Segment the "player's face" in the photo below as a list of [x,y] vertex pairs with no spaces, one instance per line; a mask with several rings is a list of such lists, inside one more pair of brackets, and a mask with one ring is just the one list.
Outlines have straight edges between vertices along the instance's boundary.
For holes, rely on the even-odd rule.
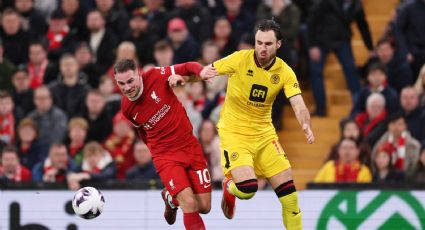
[[122,73],[118,73],[115,75],[115,79],[117,83],[118,86],[123,94],[124,95],[131,99],[137,97],[141,89],[141,83],[142,85],[141,79],[137,72],[136,72],[132,70],[128,70],[128,71]]
[[267,31],[262,31],[258,30],[255,36],[255,54],[257,58],[258,61],[263,65],[269,64],[270,61],[275,58],[277,49],[279,49],[281,42],[277,40],[274,31],[271,30]]

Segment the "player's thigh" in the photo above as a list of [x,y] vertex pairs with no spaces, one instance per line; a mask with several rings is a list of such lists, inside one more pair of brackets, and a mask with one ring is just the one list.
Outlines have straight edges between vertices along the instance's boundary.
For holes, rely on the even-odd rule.
[[176,199],[178,200],[180,206],[183,210],[185,212],[194,212],[198,211],[198,207],[199,208],[197,199],[191,187],[187,187],[177,193],[176,195]]
[[177,194],[186,188],[191,187],[191,183],[186,169],[182,164],[181,166],[178,162],[166,161],[162,161],[159,167],[160,168],[159,173],[161,180],[165,187],[174,198]]
[[[250,149],[250,145],[253,144],[246,141],[241,140],[237,136],[228,134],[220,134],[221,165],[223,170],[224,175],[229,177],[234,175],[238,177],[240,174],[244,175],[247,173],[252,172],[253,176],[254,159],[253,161],[254,156]],[[252,177],[247,179],[252,179]]]
[[278,174],[281,172],[291,168],[290,162],[288,161],[287,157],[280,144],[277,138],[265,139],[265,143],[261,146],[263,146],[256,155],[255,164],[254,168],[257,175],[261,176],[259,177],[270,178]]
[[211,178],[207,162],[203,154],[202,147],[199,143],[192,146],[188,149],[189,153],[188,152],[188,157],[190,161],[190,166],[186,169],[190,180],[191,186],[195,194],[206,193],[211,193]]

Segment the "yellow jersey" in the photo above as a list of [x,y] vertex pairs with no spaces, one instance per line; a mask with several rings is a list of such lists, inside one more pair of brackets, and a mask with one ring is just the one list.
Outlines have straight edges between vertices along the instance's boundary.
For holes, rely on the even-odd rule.
[[270,132],[276,133],[271,121],[271,112],[273,103],[279,91],[283,89],[287,98],[300,94],[301,92],[299,85],[294,72],[283,60],[277,57],[274,60],[269,66],[262,68],[256,58],[253,49],[238,51],[228,56],[213,63],[213,65],[220,75],[228,75],[228,82],[227,91],[224,104],[221,111],[219,121],[217,125],[219,131],[237,133],[249,136],[256,136]]

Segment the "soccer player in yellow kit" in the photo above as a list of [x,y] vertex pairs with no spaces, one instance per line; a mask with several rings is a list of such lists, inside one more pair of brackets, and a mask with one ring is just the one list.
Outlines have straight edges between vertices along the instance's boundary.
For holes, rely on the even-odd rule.
[[282,60],[276,56],[276,51],[281,46],[282,38],[278,24],[271,20],[263,20],[257,25],[255,35],[255,49],[238,51],[224,58],[213,63],[213,65],[219,74],[228,76],[228,86],[225,100],[217,126],[219,134],[222,154],[221,161],[226,179],[223,180],[223,190],[222,207],[224,215],[231,220],[234,216],[235,198],[244,199],[249,199],[254,196],[258,188],[257,178],[266,178],[273,188],[282,206],[283,223],[287,229],[302,229],[301,213],[298,203],[298,197],[292,177],[291,166],[280,144],[271,120],[271,107],[278,93],[282,88],[288,98],[305,135],[308,143],[312,144],[315,140],[311,128],[309,112],[303,100],[298,82],[292,69]]

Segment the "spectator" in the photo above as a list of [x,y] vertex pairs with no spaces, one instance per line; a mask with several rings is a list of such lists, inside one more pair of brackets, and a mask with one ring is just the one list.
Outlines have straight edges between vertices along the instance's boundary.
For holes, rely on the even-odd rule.
[[159,176],[154,166],[151,158],[151,154],[146,144],[142,142],[136,142],[134,146],[134,157],[137,164],[127,170],[126,175],[126,180],[146,182],[152,183],[152,180],[159,180]]
[[196,0],[175,0],[175,9],[170,12],[170,18],[178,17],[184,20],[187,26],[189,31],[194,37],[199,44],[211,37],[211,33],[210,29],[212,24],[210,12],[204,7]]
[[39,132],[38,128],[35,122],[29,118],[23,118],[19,123],[17,130],[17,140],[16,145],[21,163],[21,164],[31,170],[37,163],[45,160],[48,154],[48,144],[42,143],[38,140]]
[[401,92],[401,89],[412,84],[413,80],[412,72],[405,58],[396,51],[394,46],[389,38],[383,38],[377,42],[376,48],[377,60],[372,59],[370,62],[372,63],[377,61],[383,65],[384,65],[387,73],[388,80],[388,84],[393,88],[399,93]]
[[30,182],[31,180],[31,171],[24,166],[20,164],[18,154],[15,148],[11,146],[6,146],[2,151],[1,157],[0,174],[0,181],[7,182],[17,183],[22,182]]
[[379,93],[373,93],[366,99],[366,112],[360,113],[356,116],[355,120],[361,129],[366,140],[370,146],[374,146],[376,142],[386,130],[386,124],[387,112],[385,109],[385,105],[386,101],[383,95]]
[[199,44],[194,40],[192,36],[189,32],[184,21],[180,18],[172,18],[168,23],[167,37],[174,51],[173,63],[181,63],[195,60],[200,57],[199,50]]
[[323,79],[323,71],[327,53],[331,51],[335,53],[343,68],[347,84],[352,94],[353,102],[356,102],[356,97],[360,90],[360,83],[357,72],[351,46],[351,38],[352,34],[350,25],[353,20],[356,20],[356,23],[362,35],[365,44],[371,53],[373,47],[368,24],[366,20],[361,0],[344,1],[330,0],[318,0],[312,7],[308,21],[309,46],[310,66],[310,74],[314,97],[316,102],[316,110],[314,114],[318,116],[326,116],[326,100]]
[[94,140],[103,143],[105,139],[109,136],[112,131],[112,115],[105,106],[106,104],[105,98],[103,96],[98,90],[92,90],[87,94],[86,101],[86,107],[87,109],[83,117],[88,121],[89,125],[88,133],[87,137],[87,141],[91,141]]
[[89,90],[89,87],[81,82],[81,73],[76,59],[72,54],[67,54],[62,56],[60,60],[60,70],[61,80],[57,80],[51,83],[49,87],[50,87],[52,95],[54,102],[54,104],[65,112],[69,118],[75,117],[83,114],[84,106],[84,101]]
[[21,28],[20,20],[20,16],[18,12],[10,8],[6,8],[2,13],[1,22],[2,28],[0,31],[0,36],[2,39],[2,43],[4,50],[4,56],[9,60],[16,66],[26,63],[28,55],[28,48],[30,37],[30,35]]
[[115,179],[116,175],[116,167],[114,162],[112,158],[108,152],[104,150],[100,144],[96,142],[90,142],[85,145],[83,152],[84,152],[84,156],[82,166],[80,172],[76,173],[70,173],[67,175],[68,187],[72,190],[76,190],[82,187],[80,183],[84,181],[99,182],[104,182],[110,179]]
[[173,90],[177,98],[182,104],[185,109],[193,128],[193,134],[197,137],[198,135],[197,130],[199,130],[200,125],[202,121],[202,117],[200,113],[194,108],[194,104],[192,102],[189,98],[189,96],[184,87],[175,87]]
[[239,40],[239,41],[238,45],[237,50],[252,49],[256,48],[254,46],[255,41],[254,37],[250,34],[243,34]]
[[44,36],[47,31],[48,27],[45,18],[40,11],[34,8],[34,0],[15,0],[15,9],[20,13],[21,17],[21,25],[23,30],[28,32],[30,33],[32,38],[35,39],[40,39]]
[[421,184],[422,185],[425,181],[425,146],[422,146],[420,153],[420,157],[418,163],[417,169],[414,176],[412,181],[417,184]]
[[290,66],[294,68],[298,62],[297,45],[298,39],[298,35],[300,30],[301,12],[297,5],[291,1],[287,0],[276,0],[272,1],[267,1],[260,5],[257,12],[257,18],[262,19],[268,19],[273,18],[280,26],[281,32],[284,39],[281,47],[278,51],[277,56],[281,58]]
[[116,35],[119,39],[117,40],[120,41],[124,38],[125,33],[128,31],[129,27],[129,22],[128,24],[129,18],[127,12],[124,10],[120,8],[116,7],[114,9],[114,0],[95,0],[97,8],[97,9],[102,15],[105,19],[106,23],[106,27],[111,30],[112,33]]
[[394,165],[392,163],[393,147],[389,143],[384,143],[376,149],[375,157],[373,160],[373,177],[372,182],[379,184],[396,184],[404,182],[404,173],[395,169]]
[[50,90],[47,86],[41,86],[35,90],[34,95],[34,103],[36,107],[34,111],[30,112],[28,117],[35,121],[39,128],[40,132],[39,140],[43,143],[49,144],[56,142],[60,142],[64,139],[66,132],[67,116],[62,110],[57,107],[53,105],[53,102]]
[[411,65],[413,72],[414,80],[415,82],[417,77],[421,67],[425,62],[425,30],[422,29],[425,28],[425,2],[422,0],[412,0],[401,7],[398,13],[396,21],[396,37],[398,45],[402,53],[406,55],[406,59]]
[[51,13],[56,9],[57,9],[58,1],[56,0],[34,0],[34,8],[40,11],[46,18],[50,17]]
[[10,94],[6,91],[0,91],[0,140],[6,143],[7,144],[11,144],[14,142],[15,136],[15,117],[13,113],[14,103],[13,105],[13,100]]
[[246,9],[242,7],[242,0],[223,0],[225,10],[220,12],[219,11],[220,16],[224,16],[228,19],[232,26],[232,31],[234,31],[234,34],[239,35],[246,33],[252,33],[255,22],[255,15]]
[[68,136],[69,142],[68,147],[70,156],[77,165],[81,165],[81,164],[83,160],[83,148],[86,141],[86,139],[88,131],[88,125],[87,121],[83,118],[80,117],[71,118],[68,124]]
[[189,98],[190,100],[193,105],[194,109],[198,112],[202,112],[205,106],[208,102],[206,95],[206,83],[202,81],[196,81],[198,82],[193,82],[189,84],[188,83],[189,90],[188,88]]
[[99,65],[94,62],[94,56],[90,47],[86,42],[81,42],[77,47],[75,50],[74,55],[78,63],[80,71],[87,76],[87,82],[91,88],[97,88],[99,84],[99,79],[103,71],[102,66]]
[[220,53],[221,57],[224,57],[234,52],[237,48],[237,38],[234,36],[230,22],[227,18],[221,17],[217,19],[216,19],[214,23],[212,40],[219,48]]
[[212,184],[220,184],[224,177],[221,166],[221,156],[220,143],[218,135],[216,130],[215,125],[211,120],[204,120],[201,124],[198,131],[199,140],[202,146],[205,157],[208,159],[208,164],[210,169]]
[[[354,140],[358,143],[360,152],[359,157],[360,162],[366,166],[370,166],[370,160],[371,162],[370,155],[371,155],[370,150],[371,152],[370,147],[365,140],[362,131],[358,125],[354,120],[350,119],[345,119],[340,122],[340,140],[345,138],[349,138]],[[328,157],[326,161],[333,160],[335,161],[338,160],[338,143],[336,143],[336,144],[332,146]]]
[[171,45],[165,40],[161,40],[157,42],[156,42],[154,46],[154,57],[156,62],[156,66],[163,67],[167,66],[171,66],[173,63],[174,55],[174,51]]
[[97,10],[93,10],[87,14],[87,27],[89,31],[88,37],[84,40],[89,44],[92,51],[94,55],[95,63],[99,65],[101,74],[102,73],[106,72],[109,67],[113,64],[115,55],[114,54],[115,49],[119,41],[116,35],[112,32],[106,29],[105,24],[105,20],[101,12]]
[[151,33],[158,34],[160,38],[163,38],[166,34],[166,10],[164,6],[164,0],[143,0],[144,5],[145,6],[138,9],[142,12],[146,12],[145,13],[149,22],[149,31],[151,31]]
[[33,181],[37,182],[54,183],[62,183],[66,181],[66,177],[68,173],[75,171],[77,169],[74,163],[68,156],[67,149],[64,144],[57,143],[53,143],[50,147],[48,157],[43,161],[35,165],[32,171]]
[[86,19],[87,13],[83,7],[81,7],[80,2],[79,0],[62,0],[60,6],[60,8],[63,12],[67,19],[69,27],[72,33],[76,34],[78,40],[82,40],[85,33],[86,34],[87,33],[86,24]]
[[100,78],[99,91],[103,96],[106,100],[106,106],[112,114],[116,114],[121,108],[121,94],[117,93],[114,92],[115,88],[115,84],[113,79],[108,75],[104,75]]
[[385,105],[386,111],[390,114],[398,111],[400,107],[399,102],[399,98],[397,93],[394,88],[393,88],[387,84],[387,77],[386,73],[385,68],[382,64],[376,63],[369,67],[367,77],[369,84],[363,87],[360,92],[358,100],[354,105],[351,113],[353,118],[360,113],[365,112],[366,108],[366,101],[369,96],[373,93],[379,93],[383,95],[385,99]]
[[29,61],[27,64],[27,68],[30,79],[30,83],[32,90],[44,84],[46,85],[53,81],[57,79],[58,69],[55,63],[48,60],[47,55],[47,49],[43,43],[39,42],[32,42],[29,46]]
[[419,95],[414,87],[409,86],[402,89],[400,98],[400,102],[401,106],[407,125],[409,131],[414,138],[420,141],[425,140],[425,111],[419,107]]
[[136,137],[134,132],[132,128],[132,124],[127,120],[121,112],[119,112],[114,116],[113,123],[113,131],[106,140],[104,145],[106,150],[110,152],[112,157],[115,162],[117,170],[117,179],[123,180],[128,169],[132,167],[135,163],[133,152],[133,146]]
[[359,153],[359,149],[357,143],[353,139],[345,138],[341,139],[338,145],[338,161],[331,160],[325,163],[316,176],[313,182],[320,183],[339,183],[343,182],[366,183],[371,182],[372,176],[369,169],[358,160]]
[[75,42],[76,38],[74,32],[70,30],[66,17],[64,13],[61,9],[56,9],[52,14],[49,20],[49,28],[46,36],[48,43],[48,59],[56,63],[63,54],[72,52],[75,47]]
[[[383,135],[381,137],[373,148],[372,153],[376,153],[376,149],[383,144],[387,143],[391,145],[393,149],[392,154],[392,163],[397,170],[404,171],[407,177],[411,177],[415,172],[419,158],[420,149],[421,147],[420,143],[416,139],[412,137],[407,129],[406,121],[401,113],[397,113],[388,118],[388,131]],[[375,159],[375,156],[372,156],[372,159]]]
[[34,91],[30,88],[30,82],[29,78],[28,73],[25,69],[18,69],[18,71],[13,75],[12,80],[12,81],[14,88],[12,91],[12,96],[15,107],[19,107],[19,109],[23,112],[25,116],[35,108],[35,106],[33,100],[33,95]]
[[139,9],[132,12],[132,17],[129,23],[130,29],[126,35],[125,40],[131,41],[136,46],[137,54],[137,58],[140,64],[143,65],[154,62],[153,54],[153,50],[155,42],[159,40],[158,34],[152,33],[149,29],[149,21],[146,14]]
[[2,40],[0,37],[0,90],[8,90],[8,91],[12,90],[12,82],[11,78],[16,68],[14,64],[6,57],[4,55],[4,49]]
[[421,69],[419,73],[419,75],[414,87],[416,87],[415,88],[419,94],[419,99],[420,107],[425,107],[425,64],[424,64]]

